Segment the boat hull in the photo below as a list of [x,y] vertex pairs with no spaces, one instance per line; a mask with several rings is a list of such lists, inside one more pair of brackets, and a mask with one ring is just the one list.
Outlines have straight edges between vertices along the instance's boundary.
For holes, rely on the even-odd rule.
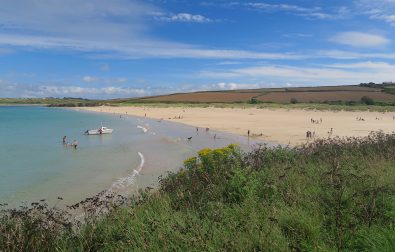
[[111,129],[105,129],[103,130],[97,129],[93,130],[89,130],[84,133],[87,135],[96,135],[111,134],[113,133],[113,130]]

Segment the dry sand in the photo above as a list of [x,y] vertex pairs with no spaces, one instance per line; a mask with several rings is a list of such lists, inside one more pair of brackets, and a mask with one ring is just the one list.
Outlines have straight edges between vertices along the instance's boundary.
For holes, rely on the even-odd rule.
[[[366,136],[372,131],[383,131],[389,133],[395,131],[395,113],[367,112],[325,111],[299,110],[276,109],[238,108],[192,108],[170,107],[166,108],[152,107],[111,107],[103,106],[101,107],[93,107],[81,108],[84,110],[90,111],[132,115],[160,119],[182,123],[202,128],[209,128],[215,130],[247,136],[248,129],[250,132],[250,136],[262,140],[284,144],[297,145],[309,141],[306,137],[306,131],[315,132],[315,138],[323,138],[339,136]],[[323,123],[314,124],[310,121],[312,119],[316,120]],[[357,121],[358,117],[362,117],[365,121]],[[332,127],[334,133],[330,133]]]

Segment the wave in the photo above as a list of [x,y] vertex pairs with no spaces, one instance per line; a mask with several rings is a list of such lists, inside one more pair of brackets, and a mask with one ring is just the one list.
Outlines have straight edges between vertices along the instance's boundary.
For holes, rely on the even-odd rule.
[[142,129],[142,130],[145,134],[148,130],[148,129],[144,127],[139,125],[138,127],[137,125],[137,128]]
[[139,174],[143,168],[145,163],[145,159],[142,153],[140,152],[138,152],[138,154],[140,158],[140,162],[139,166],[135,169],[133,171],[129,176],[118,179],[116,182],[114,182],[110,189],[110,191],[114,191],[112,190],[115,189],[117,190],[126,188],[131,185],[132,185],[135,179]]

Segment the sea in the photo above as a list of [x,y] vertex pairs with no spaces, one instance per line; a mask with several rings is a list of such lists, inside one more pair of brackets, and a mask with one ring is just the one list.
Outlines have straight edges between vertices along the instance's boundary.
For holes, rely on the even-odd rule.
[[[232,143],[239,144],[242,149],[247,150],[259,142],[253,142],[244,137],[202,129],[178,123],[125,115],[88,112],[62,108],[53,108],[33,106],[0,106],[0,204],[7,203],[7,207],[27,206],[32,202],[44,200],[51,206],[63,205],[75,203],[105,190],[122,193],[134,193],[149,186],[153,188],[157,188],[159,176],[165,176],[169,172],[176,172],[181,168],[184,160],[189,157],[196,155],[201,148],[217,148],[226,146]],[[114,129],[113,134],[88,136],[83,134],[86,130],[98,128],[102,125]],[[67,145],[63,145],[62,139],[65,135],[69,144],[75,140],[79,141],[77,149]]]

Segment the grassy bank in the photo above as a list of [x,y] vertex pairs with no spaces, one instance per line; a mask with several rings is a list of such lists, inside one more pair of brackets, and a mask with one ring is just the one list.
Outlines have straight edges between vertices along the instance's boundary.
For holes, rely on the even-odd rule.
[[247,108],[270,109],[303,109],[308,110],[331,111],[366,111],[389,112],[395,112],[395,106],[387,104],[376,105],[356,104],[352,105],[340,104],[312,103],[283,104],[277,103],[261,103],[257,104],[245,103],[195,103],[173,102],[124,102],[120,103],[106,103],[106,105],[115,106],[126,106],[147,107],[151,107],[153,108],[158,107],[162,108],[173,107],[178,107],[183,108],[187,107],[196,108],[205,108],[209,107],[222,108]]
[[[353,138],[345,139],[319,140],[311,144],[294,149],[280,148],[271,149],[261,146],[249,153],[243,153],[234,145],[221,149],[200,151],[198,156],[185,161],[185,167],[177,173],[160,178],[160,190],[142,193],[138,199],[123,199],[117,203],[90,199],[85,207],[85,224],[69,222],[67,213],[36,204],[31,208],[20,211],[4,211],[0,226],[0,250],[51,251],[57,250],[112,251],[136,250],[161,251],[393,251],[395,245],[395,136],[378,133],[362,139]],[[98,209],[107,209],[105,215],[95,214]]]

